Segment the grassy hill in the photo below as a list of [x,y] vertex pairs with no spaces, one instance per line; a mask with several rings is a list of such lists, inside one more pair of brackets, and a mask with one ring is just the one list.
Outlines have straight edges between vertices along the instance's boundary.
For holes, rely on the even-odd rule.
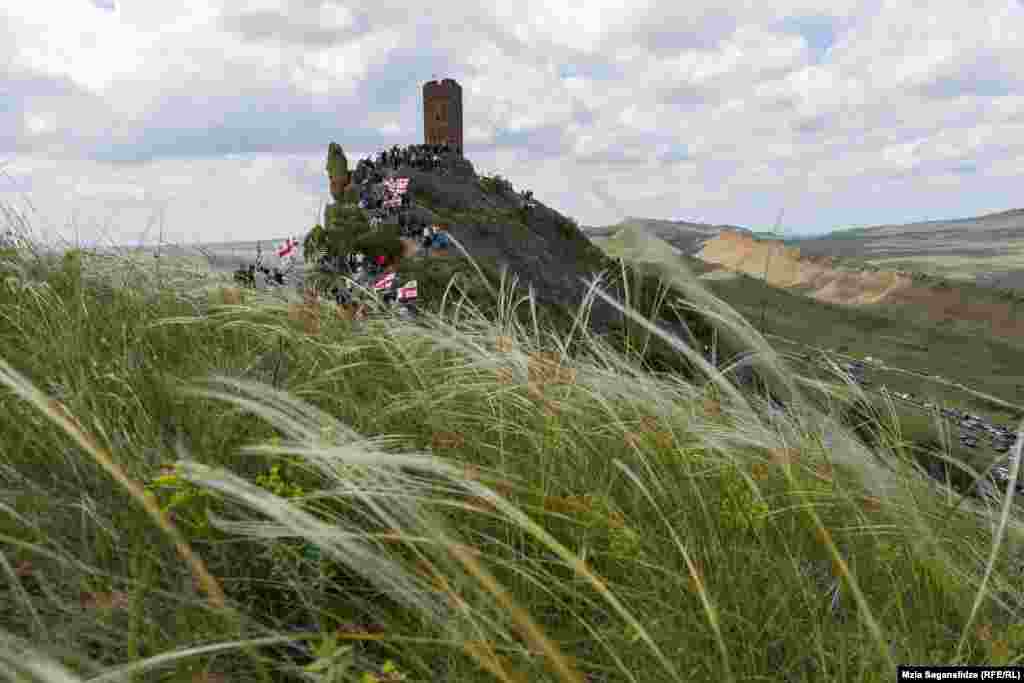
[[802,253],[813,256],[830,256],[863,263],[888,270],[903,270],[946,279],[957,284],[965,283],[998,288],[1024,289],[1024,208],[969,218],[893,225],[876,226],[833,232],[822,236],[788,240],[789,245],[800,246]]
[[[848,266],[915,273],[920,277],[947,281],[954,286],[973,285],[987,289],[1024,289],[1024,208],[969,218],[841,229],[823,235],[787,238],[785,244],[798,247],[808,257],[841,259]],[[588,234],[603,238],[626,226],[637,226],[688,253],[694,252],[693,245],[716,235],[723,230],[742,232],[762,238],[772,238],[771,233],[727,226],[715,226],[697,223],[630,218],[617,225],[586,227]],[[972,289],[973,296],[982,293]]]
[[[771,286],[756,276],[728,270],[695,257],[674,252],[672,246],[638,227],[601,241],[602,248],[612,255],[659,267],[675,268],[698,276],[706,289],[733,307],[763,333],[781,353],[786,353],[801,373],[826,378],[833,373],[820,373],[817,364],[823,351],[839,363],[843,359],[873,357],[896,369],[872,371],[873,386],[921,397],[937,405],[958,408],[1000,424],[1015,426],[1024,416],[1024,411],[1005,405],[1024,406],[1024,386],[1016,369],[1024,356],[1024,341],[982,334],[971,328],[962,329],[908,314],[902,307],[873,305],[855,306],[817,301],[797,291]],[[920,410],[902,403],[894,408],[903,423],[914,426],[913,437],[920,443],[935,443],[940,437],[939,428]],[[957,429],[953,428],[953,442],[949,448],[951,456],[980,468],[989,467],[998,454],[987,449],[968,449],[956,442]],[[809,352],[816,362],[804,362],[802,357]],[[957,388],[956,383],[972,389],[974,393]],[[876,398],[878,408],[885,402]],[[987,394],[999,400],[986,399]]]
[[[424,188],[423,205],[453,223],[455,238],[486,253],[484,235],[508,229],[490,248],[491,260],[410,261],[434,287],[455,275],[455,286],[414,322],[386,317],[361,323],[340,318],[329,304],[227,289],[227,276],[169,262],[159,270],[119,258],[74,251],[56,258],[8,250],[0,267],[0,453],[3,590],[4,667],[50,682],[87,680],[105,673],[149,681],[690,681],[695,680],[888,681],[902,662],[1007,664],[1024,648],[1024,594],[1018,580],[1024,536],[1018,507],[988,507],[922,476],[912,443],[856,392],[830,392],[764,342],[740,316],[751,304],[736,295],[734,308],[711,296],[716,286],[749,292],[740,279],[702,280],[685,276],[683,257],[637,239],[633,265],[605,272],[627,303],[656,318],[681,295],[700,309],[691,321],[714,320],[734,349],[754,351],[759,374],[787,403],[781,412],[687,350],[695,341],[677,337],[661,342],[687,361],[652,372],[643,319],[630,318],[617,335],[580,334],[567,312],[585,320],[596,300],[621,317],[623,309],[585,290],[575,311],[515,288],[499,275],[500,254],[529,264],[542,223],[524,222],[520,240],[502,218]],[[792,333],[800,315],[776,300],[778,329]],[[821,312],[816,327],[839,320]]]
[[629,217],[619,223],[608,226],[587,226],[582,229],[595,243],[600,245],[602,240],[613,237],[617,234],[638,231],[651,235],[668,244],[674,249],[687,254],[696,253],[703,241],[718,234],[723,230],[736,230],[745,231],[745,229],[727,225],[716,225],[679,221],[672,221]]

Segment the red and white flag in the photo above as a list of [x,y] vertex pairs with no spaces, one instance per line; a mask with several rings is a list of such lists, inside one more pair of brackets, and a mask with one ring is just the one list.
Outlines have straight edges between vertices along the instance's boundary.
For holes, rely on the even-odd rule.
[[398,298],[400,301],[404,301],[417,298],[418,294],[418,288],[417,281],[413,280],[398,289]]
[[290,238],[285,241],[285,243],[278,247],[277,252],[278,257],[284,259],[292,256],[294,253],[298,245],[297,240]]
[[409,182],[409,178],[402,178],[386,179],[384,182],[385,187],[393,193],[396,194],[404,194],[407,190]]
[[395,278],[395,273],[391,272],[386,274],[373,283],[373,289],[378,290],[383,290],[391,287]]

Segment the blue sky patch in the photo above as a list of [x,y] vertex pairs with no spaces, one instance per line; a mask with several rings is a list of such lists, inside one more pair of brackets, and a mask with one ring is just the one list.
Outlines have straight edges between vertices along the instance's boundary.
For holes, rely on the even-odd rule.
[[659,155],[658,160],[663,163],[675,163],[689,160],[691,158],[687,146],[680,144],[672,146],[668,151]]
[[563,79],[572,77],[576,77],[594,80],[610,80],[622,77],[621,68],[611,63],[598,60],[580,60],[562,63],[559,67],[559,77]]
[[815,63],[819,63],[825,59],[827,52],[836,41],[838,33],[836,22],[832,18],[823,16],[804,16],[802,17],[791,17],[781,21],[781,27],[784,31],[798,34],[804,38],[813,54]]

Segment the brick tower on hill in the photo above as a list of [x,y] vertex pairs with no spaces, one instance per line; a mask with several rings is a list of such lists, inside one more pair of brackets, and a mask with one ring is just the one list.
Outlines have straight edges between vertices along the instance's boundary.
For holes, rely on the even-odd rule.
[[425,144],[449,144],[461,155],[463,151],[463,129],[462,88],[454,79],[446,78],[439,82],[435,80],[424,83],[423,90],[424,131]]

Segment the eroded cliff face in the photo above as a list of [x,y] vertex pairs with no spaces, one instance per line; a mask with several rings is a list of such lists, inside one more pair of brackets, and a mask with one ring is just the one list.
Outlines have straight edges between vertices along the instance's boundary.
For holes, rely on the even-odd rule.
[[798,288],[814,299],[831,303],[852,305],[875,304],[904,305],[923,309],[934,321],[967,320],[988,325],[994,335],[1009,337],[1024,337],[1024,319],[1010,304],[991,301],[972,301],[958,287],[944,288],[915,283],[909,273],[889,271],[870,272],[844,269],[827,257],[803,257],[798,247],[786,247],[778,242],[758,240],[749,234],[735,231],[724,231],[705,243],[697,256],[704,261],[761,278],[767,277],[768,284],[783,288]]

